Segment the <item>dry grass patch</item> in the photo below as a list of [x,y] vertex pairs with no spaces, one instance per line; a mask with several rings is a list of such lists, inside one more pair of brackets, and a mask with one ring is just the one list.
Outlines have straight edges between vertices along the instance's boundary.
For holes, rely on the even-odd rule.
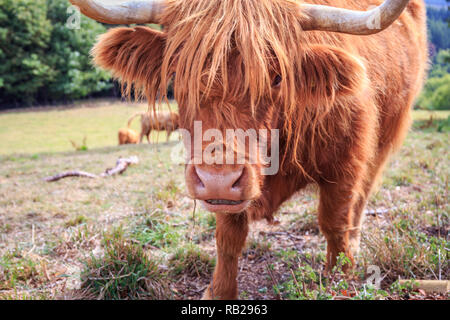
[[[175,142],[103,148],[94,147],[116,144],[116,130],[135,109],[110,106],[96,109],[79,109],[34,113],[0,114],[0,139],[8,155],[0,156],[0,267],[1,299],[59,299],[102,298],[107,299],[200,298],[210,279],[215,251],[215,217],[186,196],[183,167],[169,162]],[[401,150],[388,165],[381,188],[370,200],[363,232],[361,254],[356,260],[356,281],[349,281],[336,276],[334,281],[324,279],[323,269],[327,244],[322,234],[317,232],[317,188],[311,187],[297,194],[284,204],[277,215],[278,225],[271,225],[261,222],[251,225],[251,233],[239,267],[239,286],[242,299],[293,299],[317,298],[334,299],[346,293],[360,299],[394,299],[406,297],[410,288],[394,288],[390,284],[399,277],[410,279],[424,278],[428,279],[449,278],[448,252],[449,208],[448,182],[449,164],[449,132],[443,124],[444,119],[425,123],[416,123]],[[42,179],[56,173],[74,169],[100,173],[119,157],[139,156],[140,164],[130,168],[121,176],[101,180],[69,179],[49,184]],[[32,152],[35,147],[52,147],[47,151],[72,150],[68,138],[81,141],[86,134],[89,150],[81,152],[48,153],[17,155],[21,152]],[[389,295],[366,286],[367,268],[371,264],[380,266],[383,288]],[[34,122],[25,128],[41,128],[12,137],[13,126],[22,122]],[[72,123],[50,123],[44,119],[57,121],[60,117]],[[114,237],[117,226],[124,226],[120,236]],[[83,275],[83,285],[80,290],[80,270]],[[174,293],[166,289],[170,283]]]
[[390,220],[384,228],[376,227],[371,228],[370,232],[363,232],[361,256],[362,256],[362,266],[374,265],[380,267],[383,275],[383,282],[384,286],[391,285],[396,279],[446,279],[450,278],[450,269],[448,265],[448,243],[446,236],[442,237],[431,236],[417,229],[417,225],[418,221],[407,212],[396,211],[386,217],[386,219]]
[[86,262],[85,267],[81,275],[82,284],[81,289],[93,295],[98,299],[114,300],[123,299],[168,299],[171,295],[166,282],[165,272],[160,270],[159,262],[149,258],[140,246],[131,243],[124,238],[122,229],[116,229],[111,234],[105,235],[104,242],[104,246],[105,252],[103,257],[92,257]]
[[197,276],[200,277],[206,277],[210,276],[214,268],[215,264],[215,259],[208,254],[200,248],[194,244],[188,244],[176,250],[174,255],[170,258],[168,263],[171,269],[171,275],[178,276],[183,274],[193,277]]
[[40,282],[42,274],[39,270],[39,266],[33,261],[31,259],[25,258],[18,252],[14,252],[12,253],[8,253],[1,257],[0,262],[0,290],[6,290],[15,288],[19,286],[29,286],[33,282]]

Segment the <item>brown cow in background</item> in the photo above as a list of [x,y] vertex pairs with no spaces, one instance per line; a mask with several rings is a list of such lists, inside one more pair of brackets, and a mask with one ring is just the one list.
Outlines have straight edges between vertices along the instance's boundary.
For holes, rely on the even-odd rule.
[[135,131],[129,128],[121,128],[118,133],[118,135],[119,145],[132,144],[137,144],[139,141],[139,134]]
[[119,6],[97,0],[70,0],[85,14],[99,21],[116,24],[157,23],[164,25],[164,33],[145,27],[111,29],[101,37],[93,50],[94,60],[100,66],[111,71],[126,84],[125,94],[129,95],[133,87],[154,105],[157,98],[164,98],[170,79],[174,77],[174,90],[180,113],[180,127],[194,135],[194,123],[201,122],[203,131],[213,128],[221,132],[231,129],[279,129],[280,170],[274,175],[264,177],[260,170],[266,163],[225,164],[189,162],[186,166],[186,183],[190,195],[216,214],[217,263],[211,284],[205,292],[204,298],[236,299],[238,295],[237,284],[238,260],[245,242],[250,221],[265,219],[271,222],[277,209],[297,191],[312,183],[320,188],[318,215],[319,225],[327,241],[327,268],[333,267],[340,253],[345,253],[352,261],[359,244],[362,213],[369,196],[390,154],[401,145],[409,127],[411,107],[422,86],[427,62],[427,49],[425,5],[423,0],[389,0],[367,12],[378,0],[310,0],[306,3],[292,0],[138,0],[123,3]]
[[137,117],[141,116],[141,131],[139,137],[139,143],[143,143],[142,142],[144,135],[147,139],[148,143],[150,143],[150,135],[153,130],[162,131],[167,131],[167,137],[166,141],[169,141],[170,137],[173,132],[179,128],[179,115],[173,112],[164,112],[162,111],[154,113],[150,111],[148,112],[140,112],[133,115],[128,121],[128,128],[130,127],[133,120]]

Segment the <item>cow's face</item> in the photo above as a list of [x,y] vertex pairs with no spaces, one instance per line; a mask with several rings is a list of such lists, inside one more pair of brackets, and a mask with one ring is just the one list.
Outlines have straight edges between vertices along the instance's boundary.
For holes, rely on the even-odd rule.
[[[175,85],[175,94],[179,104],[180,122],[184,141],[188,156],[185,173],[186,183],[189,194],[192,198],[199,200],[208,211],[215,212],[237,213],[244,211],[252,202],[260,197],[266,175],[273,175],[278,173],[279,167],[279,141],[278,114],[276,110],[276,98],[281,82],[281,77],[272,71],[271,87],[266,96],[252,106],[251,96],[235,94],[240,91],[245,75],[231,68],[228,75],[229,82],[226,88],[218,81],[206,90],[207,84],[207,75],[204,80],[205,89],[200,90],[200,103],[197,107],[190,105],[187,97],[183,96]],[[237,65],[232,61],[239,58],[233,57],[230,61],[229,65]]]
[[[214,101],[209,102],[205,101],[204,105],[200,106],[198,114],[192,119],[188,119],[185,106],[180,105],[179,109],[181,118],[185,121],[183,126],[184,130],[183,138],[188,155],[188,161],[185,172],[186,183],[189,194],[192,198],[200,200],[206,209],[213,212],[223,212],[232,213],[241,212],[249,206],[251,201],[259,198],[264,177],[261,172],[263,165],[260,160],[260,154],[258,146],[260,142],[258,135],[259,129],[267,130],[268,126],[263,121],[259,122],[252,117],[250,110],[235,103]],[[211,109],[224,107],[217,104],[226,103],[229,110],[238,121],[231,123],[222,119],[218,122],[214,117],[218,114]]]

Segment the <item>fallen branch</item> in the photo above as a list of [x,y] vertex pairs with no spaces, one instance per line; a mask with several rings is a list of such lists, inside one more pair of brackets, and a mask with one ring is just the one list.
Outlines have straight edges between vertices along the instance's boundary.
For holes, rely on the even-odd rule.
[[45,181],[49,182],[53,182],[69,177],[84,177],[93,179],[98,178],[98,176],[93,174],[88,173],[83,171],[69,171],[50,177],[46,178]]
[[138,157],[134,156],[129,158],[119,158],[116,163],[116,167],[106,169],[104,173],[97,175],[82,171],[69,171],[52,176],[44,179],[49,182],[55,182],[65,178],[72,177],[83,177],[93,179],[97,179],[124,173],[128,167],[128,166],[140,163],[139,162]]
[[118,174],[122,174],[128,167],[130,165],[138,164],[139,162],[138,157],[134,156],[133,157],[127,158],[119,158],[116,163],[116,165],[114,168],[106,169],[104,173],[100,176],[103,177],[112,176]]
[[368,209],[364,210],[364,213],[369,216],[372,216],[383,215],[392,211],[396,210],[397,208],[398,207],[394,207],[392,208],[384,209],[380,209],[370,210]]

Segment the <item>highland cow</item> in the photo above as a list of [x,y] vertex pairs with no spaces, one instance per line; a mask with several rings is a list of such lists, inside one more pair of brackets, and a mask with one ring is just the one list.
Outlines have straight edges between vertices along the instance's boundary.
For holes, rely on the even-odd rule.
[[137,144],[139,140],[139,136],[137,132],[129,128],[121,128],[118,133],[118,135],[119,145],[132,144]]
[[[250,221],[265,219],[271,222],[277,209],[296,192],[309,184],[317,184],[320,195],[318,214],[319,226],[327,241],[327,267],[332,268],[341,252],[352,260],[359,244],[363,208],[390,154],[401,145],[410,124],[411,107],[422,86],[428,57],[425,7],[424,0],[388,0],[381,4],[380,0],[309,0],[310,4],[292,0],[152,0],[126,1],[119,5],[96,0],[72,0],[85,15],[102,22],[117,24],[159,23],[165,26],[162,32],[145,27],[111,29],[101,37],[93,50],[95,64],[109,70],[125,84],[124,95],[130,95],[133,88],[155,108],[156,100],[164,100],[169,82],[173,79],[175,98],[179,104],[180,126],[196,140],[195,123],[202,122],[202,134],[211,129],[223,132],[231,128],[244,130],[279,129],[280,170],[275,174],[264,176],[260,170],[266,163],[223,164],[188,161],[185,172],[187,188],[191,197],[198,200],[210,211],[216,213],[217,263],[211,283],[203,297],[214,299],[235,299],[238,295],[238,260],[245,242]],[[233,145],[226,144],[225,148],[234,152]]]
[[177,113],[171,112],[161,112],[163,111],[155,113],[151,112],[140,112],[133,115],[128,121],[128,127],[130,127],[132,122],[135,118],[140,116],[141,124],[141,131],[139,137],[139,143],[143,143],[142,142],[144,135],[147,139],[148,143],[150,143],[150,135],[153,130],[160,131],[167,131],[167,136],[166,141],[169,141],[172,133],[179,128],[179,117]]

